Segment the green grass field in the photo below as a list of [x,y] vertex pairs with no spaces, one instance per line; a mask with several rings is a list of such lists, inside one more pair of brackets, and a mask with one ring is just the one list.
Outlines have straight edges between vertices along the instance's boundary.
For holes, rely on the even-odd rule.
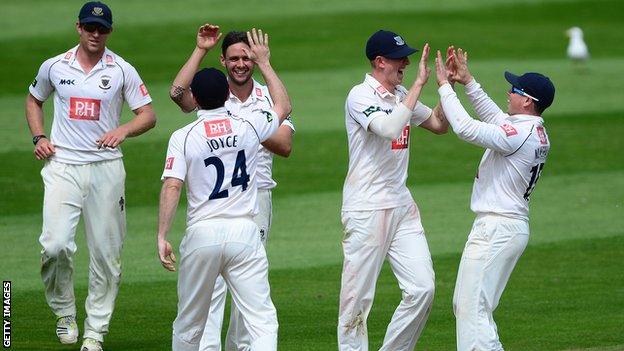
[[[508,87],[501,73],[507,69],[517,73],[536,70],[551,77],[557,88],[555,104],[544,114],[552,145],[548,163],[531,201],[531,241],[513,274],[495,315],[503,344],[509,350],[624,350],[624,156],[624,47],[622,43],[624,1],[507,0],[385,1],[251,1],[239,2],[110,0],[116,27],[108,46],[135,66],[151,91],[159,124],[146,135],[124,142],[127,178],[128,233],[124,247],[123,281],[105,350],[170,350],[171,324],[176,314],[176,274],[165,271],[158,262],[155,241],[160,177],[169,134],[194,117],[182,114],[168,98],[169,84],[193,47],[196,28],[203,22],[219,23],[223,30],[263,28],[271,35],[272,63],[288,87],[293,102],[296,133],[290,159],[275,159],[274,221],[268,247],[272,293],[280,323],[279,346],[281,350],[335,350],[338,300],[342,259],[340,214],[341,192],[348,159],[344,121],[343,102],[350,87],[360,82],[369,67],[363,54],[366,38],[379,27],[400,32],[412,46],[420,47],[427,41],[437,50],[451,43],[469,50],[471,70],[492,97],[504,107]],[[55,340],[53,315],[47,308],[39,275],[39,243],[43,187],[39,173],[42,164],[34,159],[23,108],[27,89],[42,61],[76,44],[77,40],[73,25],[82,1],[10,0],[0,4],[0,77],[0,138],[0,190],[0,244],[4,249],[0,263],[0,279],[12,281],[12,350],[77,350],[78,346],[64,348]],[[436,270],[436,295],[431,315],[417,347],[421,350],[454,350],[455,334],[451,300],[460,255],[474,216],[468,209],[473,176],[483,150],[459,141],[452,133],[438,137],[420,130],[413,133],[408,184],[420,207]],[[371,350],[380,347],[387,324],[401,295],[391,271],[385,266],[377,285],[377,295],[368,323]],[[584,29],[592,57],[586,73],[577,73],[565,57],[566,29],[577,24]],[[88,270],[83,225],[79,225],[75,280],[81,331]],[[180,206],[171,238],[177,247],[184,229],[184,206]],[[432,106],[438,101],[434,76],[420,100]],[[219,65],[216,51],[205,60],[205,65]],[[48,125],[51,119],[52,101],[45,103]],[[413,64],[406,75],[410,83],[417,70]],[[126,108],[124,120],[131,118]]]

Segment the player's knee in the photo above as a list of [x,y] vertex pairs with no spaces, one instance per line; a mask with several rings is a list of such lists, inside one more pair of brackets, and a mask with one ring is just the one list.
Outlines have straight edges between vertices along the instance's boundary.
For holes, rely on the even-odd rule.
[[55,242],[51,243],[46,243],[43,247],[41,253],[44,260],[49,259],[53,259],[70,257],[73,253],[69,246],[65,243],[61,242]]
[[414,305],[430,305],[433,301],[434,296],[435,292],[435,286],[433,281],[421,285],[417,287],[406,288],[403,292],[403,300],[407,303]]

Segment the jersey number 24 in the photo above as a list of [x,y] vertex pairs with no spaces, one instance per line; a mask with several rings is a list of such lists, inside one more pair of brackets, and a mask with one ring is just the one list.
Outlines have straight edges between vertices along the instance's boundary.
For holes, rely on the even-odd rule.
[[[229,195],[228,189],[221,190],[225,174],[224,165],[220,158],[214,156],[203,160],[206,167],[213,165],[215,168],[217,177],[214,188],[209,197],[209,200],[227,198]],[[247,189],[250,178],[246,170],[246,158],[244,150],[240,150],[237,155],[232,175],[231,182],[232,187],[237,186],[241,186],[243,192]]]

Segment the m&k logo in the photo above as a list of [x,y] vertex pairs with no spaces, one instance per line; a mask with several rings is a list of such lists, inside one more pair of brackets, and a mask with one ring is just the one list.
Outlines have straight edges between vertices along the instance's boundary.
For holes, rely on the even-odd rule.
[[69,60],[72,57],[73,53],[71,52],[67,52],[65,56],[64,57],[65,60]]
[[139,86],[142,96],[148,96],[149,94],[147,89],[144,84],[141,84],[140,87]]
[[59,83],[61,85],[75,85],[75,80],[73,79],[61,79]]
[[86,120],[99,120],[100,112],[100,107],[101,101],[97,99],[82,98],[70,97],[70,107],[69,116],[71,119]]
[[407,149],[409,145],[410,126],[405,126],[400,136],[396,139],[392,141],[392,144],[391,149],[395,150],[396,149]]
[[507,124],[505,124],[501,125],[501,127],[505,132],[507,137],[513,136],[518,134],[517,130],[511,125]]
[[258,87],[256,87],[255,90],[256,94],[258,97],[262,97],[262,90]]
[[165,168],[167,170],[171,170],[173,166],[175,157],[169,157],[166,159]]
[[113,61],[113,56],[108,54],[106,56],[106,64],[113,64],[114,60]]
[[229,119],[220,119],[222,120],[205,121],[204,124],[206,134],[209,138],[216,137],[232,133],[231,125]]
[[542,126],[538,126],[536,129],[541,144],[547,144],[548,142],[546,135]]

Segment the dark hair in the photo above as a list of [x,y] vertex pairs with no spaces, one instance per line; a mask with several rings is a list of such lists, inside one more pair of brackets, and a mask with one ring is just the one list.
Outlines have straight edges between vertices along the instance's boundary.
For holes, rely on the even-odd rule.
[[226,76],[219,70],[215,68],[204,68],[195,74],[190,85],[191,91],[197,103],[202,110],[212,110],[223,106],[229,95],[229,89]]
[[249,43],[246,32],[236,31],[229,31],[225,36],[222,42],[222,46],[221,47],[222,51],[222,55],[225,56],[226,52],[229,47],[229,46],[242,42],[248,45],[249,47]]

